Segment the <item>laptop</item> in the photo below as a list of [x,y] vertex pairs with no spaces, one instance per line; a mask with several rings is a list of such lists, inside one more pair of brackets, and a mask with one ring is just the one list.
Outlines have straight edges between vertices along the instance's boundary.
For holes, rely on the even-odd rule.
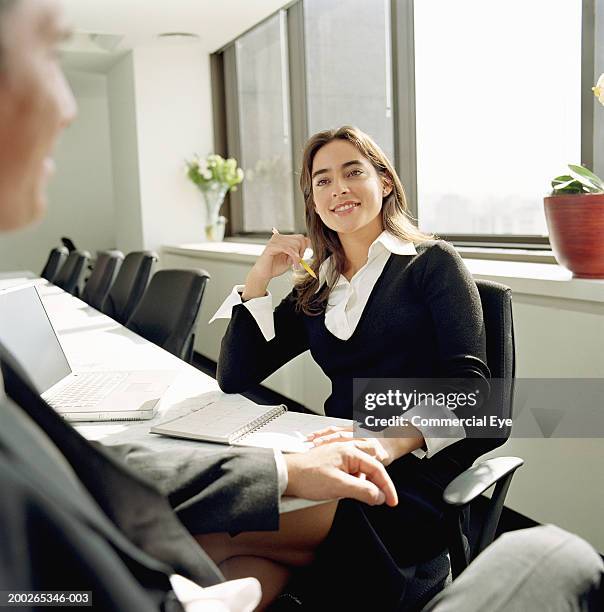
[[152,418],[156,413],[159,401],[177,375],[178,371],[108,371],[74,372],[67,359],[55,330],[49,318],[35,286],[29,285],[0,291],[0,340],[25,370],[37,391],[57,412],[70,421],[144,420]]

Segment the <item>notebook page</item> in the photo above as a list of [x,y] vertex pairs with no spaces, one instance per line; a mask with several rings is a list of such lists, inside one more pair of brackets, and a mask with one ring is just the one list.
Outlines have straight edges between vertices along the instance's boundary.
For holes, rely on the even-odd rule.
[[177,437],[229,444],[229,441],[237,431],[256,420],[268,418],[271,413],[283,407],[275,406],[266,406],[252,405],[248,403],[227,404],[220,402],[214,402],[184,416],[158,424],[150,429],[151,433],[155,433]]
[[283,452],[305,452],[314,446],[310,443],[305,441],[306,436],[311,433],[332,426],[347,427],[353,425],[351,420],[302,413],[286,412],[269,422],[258,430],[242,437],[234,444],[238,445],[277,449]]

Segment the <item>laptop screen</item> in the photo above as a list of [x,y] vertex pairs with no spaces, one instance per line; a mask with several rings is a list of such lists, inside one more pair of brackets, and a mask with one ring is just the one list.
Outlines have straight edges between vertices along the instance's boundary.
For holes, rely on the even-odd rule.
[[34,285],[18,289],[11,289],[0,292],[0,340],[29,376],[37,391],[41,394],[71,373],[71,369]]

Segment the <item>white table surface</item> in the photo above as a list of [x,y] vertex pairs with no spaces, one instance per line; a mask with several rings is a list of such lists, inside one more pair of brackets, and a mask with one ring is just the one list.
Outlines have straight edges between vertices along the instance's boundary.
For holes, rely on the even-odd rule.
[[[104,422],[78,423],[76,427],[87,439],[100,441],[104,444],[139,443],[154,449],[164,449],[176,446],[194,446],[210,453],[223,452],[226,447],[222,445],[166,437],[148,433],[151,426],[168,418],[179,416],[218,399],[226,404],[230,402],[252,402],[241,396],[222,393],[214,379],[154,344],[139,336],[107,316],[60,289],[40,279],[27,281],[23,274],[18,274],[19,282],[35,283],[73,371],[108,370],[172,370],[178,373],[173,383],[161,399],[156,416],[152,420],[129,422]],[[280,509],[282,513],[314,505],[318,502],[288,497],[281,499]]]

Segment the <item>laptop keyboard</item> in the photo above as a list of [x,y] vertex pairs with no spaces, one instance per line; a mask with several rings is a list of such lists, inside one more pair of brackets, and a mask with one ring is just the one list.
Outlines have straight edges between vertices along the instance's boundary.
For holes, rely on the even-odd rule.
[[93,408],[118,387],[128,376],[128,372],[88,372],[77,374],[70,382],[48,395],[44,394],[45,399],[50,405],[63,411]]

